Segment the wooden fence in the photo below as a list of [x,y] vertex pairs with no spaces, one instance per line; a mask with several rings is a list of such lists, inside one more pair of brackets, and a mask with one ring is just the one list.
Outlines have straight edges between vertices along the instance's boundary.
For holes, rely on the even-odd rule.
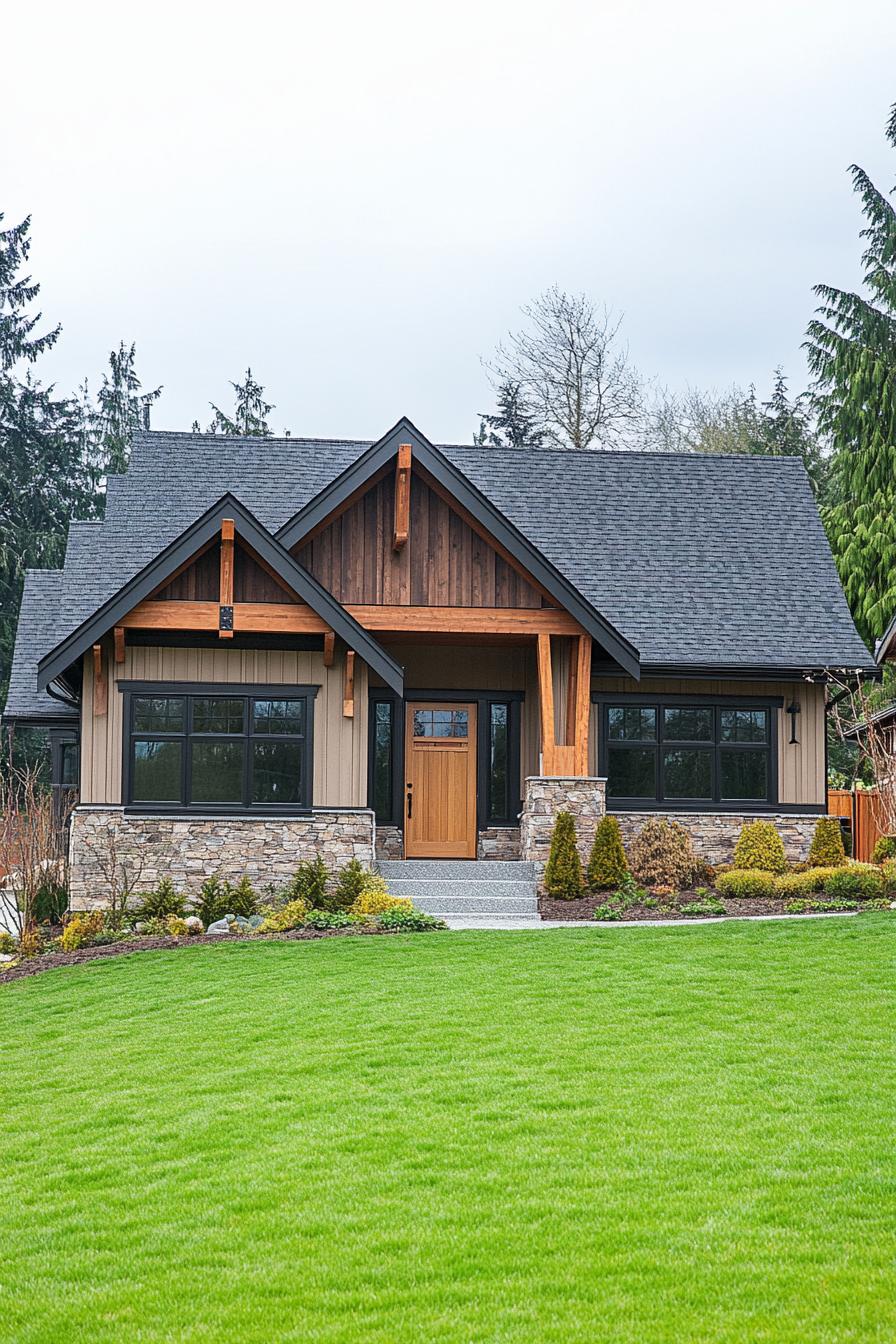
[[884,833],[878,821],[877,790],[828,790],[828,812],[847,821],[852,840],[852,857],[863,862],[869,862],[877,839]]

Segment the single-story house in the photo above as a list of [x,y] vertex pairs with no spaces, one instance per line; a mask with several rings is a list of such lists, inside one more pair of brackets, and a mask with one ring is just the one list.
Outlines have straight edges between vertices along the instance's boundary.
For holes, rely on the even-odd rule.
[[104,521],[72,522],[63,569],[27,573],[5,720],[50,729],[56,786],[78,789],[70,836],[72,904],[102,899],[111,849],[121,863],[141,864],[143,886],[167,872],[188,889],[213,872],[277,882],[315,850],[335,867],[353,857],[544,860],[554,816],[561,807],[574,813],[583,850],[605,809],[619,817],[625,839],[657,813],[678,818],[708,861],[727,860],[745,819],[773,818],[793,859],[805,856],[816,817],[826,811],[826,679],[830,669],[872,671],[872,660],[852,622],[802,464],[789,458],[618,451],[576,452],[433,445],[405,418],[376,442],[137,433],[128,472],[109,480]]

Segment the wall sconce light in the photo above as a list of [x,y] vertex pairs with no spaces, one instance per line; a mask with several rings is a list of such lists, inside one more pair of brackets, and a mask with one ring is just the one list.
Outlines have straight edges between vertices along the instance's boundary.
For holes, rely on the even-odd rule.
[[787,707],[786,711],[791,717],[791,734],[789,740],[790,744],[798,744],[797,729],[797,715],[802,711],[800,706],[796,701],[792,701]]

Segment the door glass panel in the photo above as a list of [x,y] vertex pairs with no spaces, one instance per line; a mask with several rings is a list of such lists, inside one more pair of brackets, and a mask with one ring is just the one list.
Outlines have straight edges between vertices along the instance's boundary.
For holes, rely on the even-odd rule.
[[509,816],[508,777],[508,704],[493,703],[490,708],[489,769],[489,820],[503,819]]
[[468,738],[468,709],[419,709],[414,711],[413,720],[413,733],[415,738]]
[[375,703],[375,732],[373,748],[373,778],[372,783],[373,805],[379,824],[386,824],[392,820],[393,793],[392,788],[393,754],[393,703],[388,701],[380,701]]

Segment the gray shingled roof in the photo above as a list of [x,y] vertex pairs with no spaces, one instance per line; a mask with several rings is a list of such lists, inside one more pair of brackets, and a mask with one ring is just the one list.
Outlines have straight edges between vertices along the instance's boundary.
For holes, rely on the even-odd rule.
[[[791,458],[599,451],[504,450],[444,445],[441,450],[638,651],[643,666],[696,665],[714,668],[806,668],[871,666],[871,659],[852,622],[802,464]],[[40,632],[26,610],[17,645],[17,696],[26,661],[33,666],[229,489],[274,533],[370,446],[368,441],[233,438],[150,431],[136,436],[128,474],[110,480],[104,523],[73,523],[50,644],[38,649],[48,632],[46,619]]]
[[37,692],[36,667],[40,657],[54,647],[59,637],[58,613],[61,599],[63,575],[62,570],[30,570],[26,572],[8,693],[4,716],[11,718],[63,719],[72,716],[64,705],[44,692]]

